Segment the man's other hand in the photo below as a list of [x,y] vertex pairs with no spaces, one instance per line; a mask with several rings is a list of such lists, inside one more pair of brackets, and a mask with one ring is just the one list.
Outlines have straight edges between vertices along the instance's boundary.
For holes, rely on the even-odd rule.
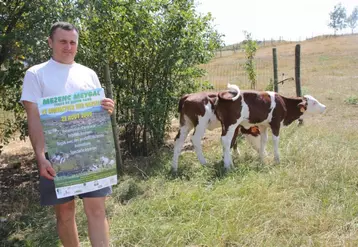
[[104,109],[108,111],[109,114],[112,114],[114,110],[114,102],[113,100],[109,98],[106,98],[101,101],[101,105]]
[[56,175],[56,173],[51,164],[50,161],[45,158],[40,158],[42,159],[38,160],[39,173],[40,175],[41,176],[48,179],[53,180]]

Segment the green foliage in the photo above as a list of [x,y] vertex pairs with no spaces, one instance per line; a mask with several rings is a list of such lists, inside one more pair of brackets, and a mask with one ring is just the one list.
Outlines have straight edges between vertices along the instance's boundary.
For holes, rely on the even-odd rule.
[[336,32],[339,30],[341,30],[346,27],[346,22],[345,24],[346,16],[346,11],[345,6],[344,8],[340,2],[339,4],[335,5],[333,11],[329,13],[330,19],[331,20],[328,26],[334,29],[334,33],[336,36]]
[[208,62],[220,44],[220,36],[210,27],[211,16],[199,17],[194,10],[194,1],[188,0],[173,1],[163,0],[153,1],[145,0],[137,3],[130,1],[102,1],[100,8],[95,5],[82,11],[87,11],[86,16],[92,16],[83,22],[86,27],[82,35],[83,51],[90,50],[79,55],[100,73],[101,79],[103,62],[108,61],[111,69],[111,79],[113,83],[114,95],[117,105],[117,123],[122,127],[121,138],[125,140],[123,147],[132,155],[146,155],[159,147],[162,143],[171,118],[176,111],[178,99],[182,94],[194,91],[198,88],[195,79],[203,73],[195,65]]
[[213,84],[208,81],[205,81],[201,82],[195,82],[194,86],[195,85],[197,85],[197,88],[201,90],[202,91],[214,90],[215,89]]
[[358,97],[356,96],[350,96],[343,101],[347,104],[354,105],[358,105]]
[[358,7],[355,7],[351,14],[347,19],[346,22],[349,28],[350,26],[352,34],[354,33],[354,29],[357,27],[358,19]]
[[[177,101],[182,94],[198,90],[199,84],[194,80],[204,72],[195,66],[207,62],[214,56],[214,51],[222,44],[221,37],[213,28],[211,15],[200,16],[195,12],[194,0],[179,0],[174,2],[170,0],[142,1],[120,0],[92,0],[88,1],[80,0],[40,1],[11,1],[12,7],[1,9],[0,15],[10,17],[5,23],[9,23],[13,20],[17,23],[12,30],[13,35],[9,35],[6,39],[1,39],[1,48],[6,48],[11,55],[5,56],[3,66],[6,70],[0,72],[7,74],[1,84],[1,93],[5,95],[0,107],[4,109],[19,109],[20,115],[24,119],[23,109],[19,102],[22,80],[27,66],[46,61],[50,56],[46,42],[47,34],[51,24],[55,21],[60,20],[70,21],[77,25],[80,30],[79,51],[75,60],[95,70],[99,75],[101,82],[104,82],[104,65],[109,63],[117,110],[116,120],[122,130],[120,138],[125,140],[124,148],[132,155],[146,155],[155,150],[162,144],[170,120],[177,108]],[[14,20],[13,15],[8,15],[16,9],[22,9],[22,17]],[[9,30],[9,24],[6,24],[1,31]],[[9,47],[17,48],[16,52],[11,52]]]
[[125,203],[143,193],[143,192],[139,185],[138,186],[139,182],[132,178],[129,177],[120,182],[116,190],[112,196],[113,196],[114,200],[118,202],[119,203]]
[[256,41],[252,40],[251,33],[244,31],[245,37],[246,38],[244,46],[247,60],[245,64],[245,69],[248,75],[249,79],[251,83],[251,89],[256,89],[257,79],[256,71],[255,66],[254,58],[258,47]]
[[265,91],[274,91],[274,85],[273,80],[271,77],[270,80],[265,89]]
[[50,26],[55,21],[64,19],[70,21],[75,19],[70,17],[79,15],[74,5],[74,1],[68,0],[57,1],[43,0],[35,0],[31,1],[23,0],[17,1],[0,1],[0,34],[0,109],[14,113],[14,118],[10,119],[0,127],[0,143],[7,144],[11,138],[16,133],[20,133],[20,139],[23,139],[27,134],[25,114],[22,106],[19,102],[23,77],[26,70],[29,66],[42,62],[49,58],[49,53],[46,40]]

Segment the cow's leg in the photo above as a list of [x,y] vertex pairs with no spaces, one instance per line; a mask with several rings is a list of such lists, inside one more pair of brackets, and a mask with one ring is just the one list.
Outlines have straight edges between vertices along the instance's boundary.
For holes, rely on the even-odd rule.
[[193,128],[192,125],[186,125],[188,124],[181,126],[176,137],[175,136],[174,152],[172,164],[172,168],[174,172],[176,172],[178,167],[178,159],[180,154],[186,138],[191,129]]
[[278,126],[271,126],[273,138],[274,153],[274,157],[275,161],[277,164],[280,163],[279,146],[279,131],[280,127]]
[[238,155],[240,155],[240,151],[237,144],[237,138],[239,131],[240,127],[238,126],[235,130],[234,134],[232,139],[230,148],[234,150],[234,152]]
[[206,118],[200,118],[199,121],[198,125],[195,128],[194,134],[193,135],[191,139],[198,159],[201,164],[205,166],[206,162],[205,158],[203,154],[202,148],[201,141],[205,133],[206,127],[207,129],[207,124],[208,122]]
[[276,163],[280,163],[279,150],[279,136],[277,136],[273,135],[274,152],[274,158]]
[[244,134],[245,136],[246,141],[259,153],[260,152],[261,142],[260,135],[255,136],[250,134]]
[[261,140],[260,145],[260,150],[259,152],[262,163],[264,161],[266,150],[265,152],[267,140],[268,138],[267,127],[265,126],[261,126],[260,129]]
[[236,123],[236,124],[231,125],[224,128],[223,126],[222,131],[222,135],[221,139],[223,147],[224,165],[227,170],[229,169],[231,164],[232,164],[232,160],[230,152],[230,148],[231,142],[235,132],[235,130],[239,124],[240,123]]

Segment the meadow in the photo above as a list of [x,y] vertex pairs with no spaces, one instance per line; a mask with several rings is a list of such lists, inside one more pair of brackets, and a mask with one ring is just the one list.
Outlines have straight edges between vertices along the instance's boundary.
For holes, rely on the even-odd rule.
[[[301,42],[301,79],[303,93],[312,95],[328,107],[323,115],[305,119],[302,126],[293,124],[281,130],[280,144],[281,164],[274,164],[271,133],[269,133],[266,162],[261,163],[256,152],[247,145],[244,140],[239,140],[240,156],[235,156],[233,169],[226,173],[221,160],[220,129],[206,132],[203,142],[203,150],[208,163],[206,167],[200,166],[188,137],[180,158],[178,175],[174,176],[170,173],[173,142],[178,126],[177,120],[173,120],[172,130],[168,135],[167,145],[151,157],[126,160],[125,170],[107,201],[107,213],[110,224],[111,246],[358,246],[358,48],[358,35],[351,35],[324,39],[313,39]],[[8,184],[15,187],[2,198],[0,214],[0,246],[60,246],[55,230],[55,221],[52,208],[40,208],[36,179],[36,169],[29,143],[20,145],[16,143],[6,147],[0,163],[13,163],[28,167],[22,172],[26,175],[23,183]],[[229,80],[245,88],[247,84],[243,72],[237,72],[237,67],[232,65],[244,60],[244,53],[227,51],[204,66],[208,71],[207,79],[219,89],[224,88]],[[258,76],[258,89],[264,89],[272,76],[272,47],[263,47],[258,50],[256,57],[259,61]],[[277,45],[279,75],[294,76],[294,43]],[[82,246],[90,246],[82,203],[77,199],[78,228]],[[279,92],[288,96],[295,96],[295,82],[287,82],[279,87]],[[225,72],[217,68],[226,68]]]

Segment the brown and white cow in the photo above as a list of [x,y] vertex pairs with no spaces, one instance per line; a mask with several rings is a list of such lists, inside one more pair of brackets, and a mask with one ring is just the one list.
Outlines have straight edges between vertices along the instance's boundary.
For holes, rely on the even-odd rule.
[[309,95],[302,97],[291,98],[285,97],[275,92],[241,91],[238,86],[228,84],[228,91],[219,92],[215,107],[215,114],[222,124],[222,142],[224,154],[224,162],[225,168],[229,168],[232,162],[229,147],[237,126],[241,125],[247,129],[253,126],[258,126],[260,131],[261,140],[259,154],[263,162],[268,135],[267,131],[270,127],[273,135],[274,153],[275,162],[280,163],[279,152],[279,134],[281,125],[285,126],[289,125],[294,121],[302,118],[307,115],[319,114],[324,112],[326,107],[313,97]]
[[[201,140],[205,133],[206,129],[212,130],[220,127],[221,124],[214,113],[214,105],[217,100],[218,92],[197,92],[199,93],[186,94],[180,98],[178,109],[180,115],[179,119],[180,123],[179,130],[175,138],[174,152],[172,166],[173,171],[176,172],[178,165],[178,159],[180,155],[182,147],[186,138],[190,131],[194,128],[194,132],[191,140],[198,158],[201,164],[206,164],[206,161],[204,157],[201,144]],[[235,136],[232,140],[230,147],[237,151],[236,137],[239,131],[243,134],[252,147],[258,151],[260,146],[260,134],[258,128],[254,127],[246,129],[242,128],[242,126],[238,126],[235,131]]]

